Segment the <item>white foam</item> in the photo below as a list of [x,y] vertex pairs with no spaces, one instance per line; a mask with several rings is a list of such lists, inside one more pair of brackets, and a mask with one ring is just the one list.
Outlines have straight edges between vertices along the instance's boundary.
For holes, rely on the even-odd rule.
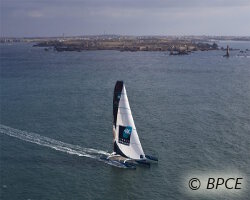
[[64,152],[70,154],[87,157],[100,160],[100,156],[103,155],[110,155],[107,151],[98,150],[90,148],[85,148],[78,145],[74,145],[66,143],[53,139],[34,133],[24,131],[15,129],[7,126],[3,125],[0,124],[0,133],[13,137],[17,138],[21,140],[37,144],[43,146],[51,148],[58,151]]

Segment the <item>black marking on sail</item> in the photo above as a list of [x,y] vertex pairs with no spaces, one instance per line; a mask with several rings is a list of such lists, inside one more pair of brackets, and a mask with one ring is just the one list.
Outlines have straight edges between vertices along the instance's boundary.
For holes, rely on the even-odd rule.
[[116,129],[117,116],[118,108],[121,95],[121,94],[123,87],[123,81],[117,81],[115,86],[113,100],[113,124],[115,127]]
[[117,155],[118,154],[126,158],[129,158],[121,151],[116,142],[114,142],[114,153],[115,151]]
[[119,137],[118,142],[124,145],[125,145],[129,146],[130,142],[130,138],[132,133],[132,127],[128,126],[119,126]]

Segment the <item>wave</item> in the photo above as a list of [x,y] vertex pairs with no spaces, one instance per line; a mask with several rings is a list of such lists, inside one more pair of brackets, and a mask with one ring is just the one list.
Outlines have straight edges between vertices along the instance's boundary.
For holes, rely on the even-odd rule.
[[43,146],[48,147],[52,149],[70,154],[96,159],[100,161],[101,161],[100,157],[103,156],[108,156],[110,155],[107,151],[98,150],[90,148],[86,148],[76,145],[74,145],[66,143],[53,139],[34,133],[30,132],[28,132],[16,129],[3,125],[0,124],[0,133],[13,137],[17,138],[21,140],[37,144]]

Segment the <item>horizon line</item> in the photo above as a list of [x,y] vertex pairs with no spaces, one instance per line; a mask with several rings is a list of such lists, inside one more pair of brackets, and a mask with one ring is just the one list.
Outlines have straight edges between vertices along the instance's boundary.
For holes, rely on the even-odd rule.
[[79,37],[88,37],[105,36],[112,36],[129,37],[248,37],[246,38],[250,37],[250,35],[210,35],[212,34],[204,35],[206,34],[196,35],[191,34],[183,35],[178,35],[180,34],[172,35],[174,34],[169,35],[155,34],[149,35],[151,34],[145,35],[140,35],[134,34],[136,35],[124,34],[114,34],[110,33],[112,34],[95,34],[77,35],[70,35],[64,36],[66,35],[44,36],[2,36],[1,34],[0,38],[16,38],[21,39],[38,38],[62,38]]

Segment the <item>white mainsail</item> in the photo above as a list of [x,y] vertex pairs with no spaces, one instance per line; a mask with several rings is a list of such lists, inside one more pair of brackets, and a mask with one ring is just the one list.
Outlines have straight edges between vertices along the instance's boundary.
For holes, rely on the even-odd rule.
[[114,151],[117,153],[132,159],[144,159],[145,157],[137,132],[132,115],[127,95],[124,83],[121,81],[117,81],[114,93],[114,105],[113,109],[114,109],[113,113],[114,117],[114,125],[113,123],[115,135],[114,142]]

